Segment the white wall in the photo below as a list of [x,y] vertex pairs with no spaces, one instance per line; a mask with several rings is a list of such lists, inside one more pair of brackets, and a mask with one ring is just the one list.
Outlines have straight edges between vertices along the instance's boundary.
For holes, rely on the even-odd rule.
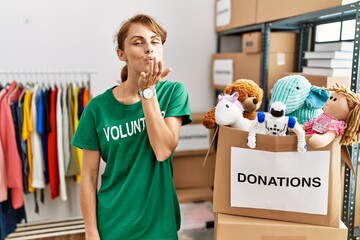
[[[47,0],[0,0],[0,69],[22,70],[55,69],[97,69],[98,73],[92,77],[91,90],[94,96],[101,93],[106,89],[117,83],[123,63],[118,60],[113,43],[113,36],[123,21],[137,13],[146,13],[156,18],[168,31],[168,38],[165,44],[165,67],[173,67],[173,72],[167,77],[171,80],[184,83],[190,95],[190,103],[193,112],[206,112],[214,105],[212,101],[214,93],[211,89],[210,75],[211,63],[211,54],[216,51],[216,36],[214,30],[214,0],[184,0],[180,1],[162,0]],[[79,209],[67,208],[61,203],[51,205],[50,209],[46,209],[46,205],[41,207],[42,212],[41,216],[30,213],[29,220],[49,218],[55,218],[61,215],[78,215]],[[26,201],[32,201],[32,196],[27,196]],[[32,212],[31,204],[26,212]],[[67,205],[72,206],[73,202]]]

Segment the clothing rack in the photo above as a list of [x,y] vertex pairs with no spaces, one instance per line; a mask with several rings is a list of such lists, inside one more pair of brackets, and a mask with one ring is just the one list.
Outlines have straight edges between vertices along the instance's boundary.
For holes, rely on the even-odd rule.
[[55,69],[21,70],[12,70],[0,69],[0,81],[5,80],[9,82],[15,79],[21,81],[22,79],[27,80],[34,80],[38,81],[42,79],[43,80],[52,80],[48,77],[53,77],[57,79],[75,80],[75,77],[80,79],[86,81],[88,86],[89,86],[91,79],[92,75],[97,73],[98,71],[95,69]]

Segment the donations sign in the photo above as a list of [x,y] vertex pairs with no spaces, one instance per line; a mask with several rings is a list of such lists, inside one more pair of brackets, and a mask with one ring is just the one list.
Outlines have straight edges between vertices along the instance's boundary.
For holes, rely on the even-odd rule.
[[314,214],[326,215],[328,207],[328,191],[330,156],[330,151],[309,151],[304,153],[296,152],[274,152],[264,151],[235,147],[231,147],[231,207],[239,207],[276,210]]

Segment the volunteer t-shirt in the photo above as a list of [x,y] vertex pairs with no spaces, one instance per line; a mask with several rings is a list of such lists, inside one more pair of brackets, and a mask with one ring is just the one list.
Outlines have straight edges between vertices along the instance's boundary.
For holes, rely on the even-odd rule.
[[[97,195],[97,206],[98,228],[102,240],[113,239],[137,239],[170,240],[177,239],[177,231],[180,226],[180,216],[179,205],[173,181],[173,175],[172,154],[166,161],[158,162],[149,142],[141,101],[130,105],[125,105],[116,100],[111,89],[90,100],[83,113],[71,144],[84,149],[100,151],[102,159],[106,162],[106,167],[101,177],[101,186]],[[164,117],[181,116],[183,125],[192,122],[188,94],[184,86],[179,82],[162,81],[156,85],[157,95],[161,112]]]

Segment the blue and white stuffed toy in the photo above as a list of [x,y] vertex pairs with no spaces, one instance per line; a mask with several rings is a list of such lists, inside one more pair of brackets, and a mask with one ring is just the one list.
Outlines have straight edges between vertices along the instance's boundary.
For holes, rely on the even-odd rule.
[[295,117],[291,116],[285,116],[286,112],[286,107],[284,103],[280,102],[273,102],[270,107],[269,112],[258,112],[257,117],[249,127],[249,133],[247,141],[248,148],[256,148],[256,133],[264,133],[268,135],[279,136],[285,136],[289,128],[296,133],[298,140],[297,151],[302,152],[306,152],[307,148],[305,137],[305,132],[301,125],[300,125]]

